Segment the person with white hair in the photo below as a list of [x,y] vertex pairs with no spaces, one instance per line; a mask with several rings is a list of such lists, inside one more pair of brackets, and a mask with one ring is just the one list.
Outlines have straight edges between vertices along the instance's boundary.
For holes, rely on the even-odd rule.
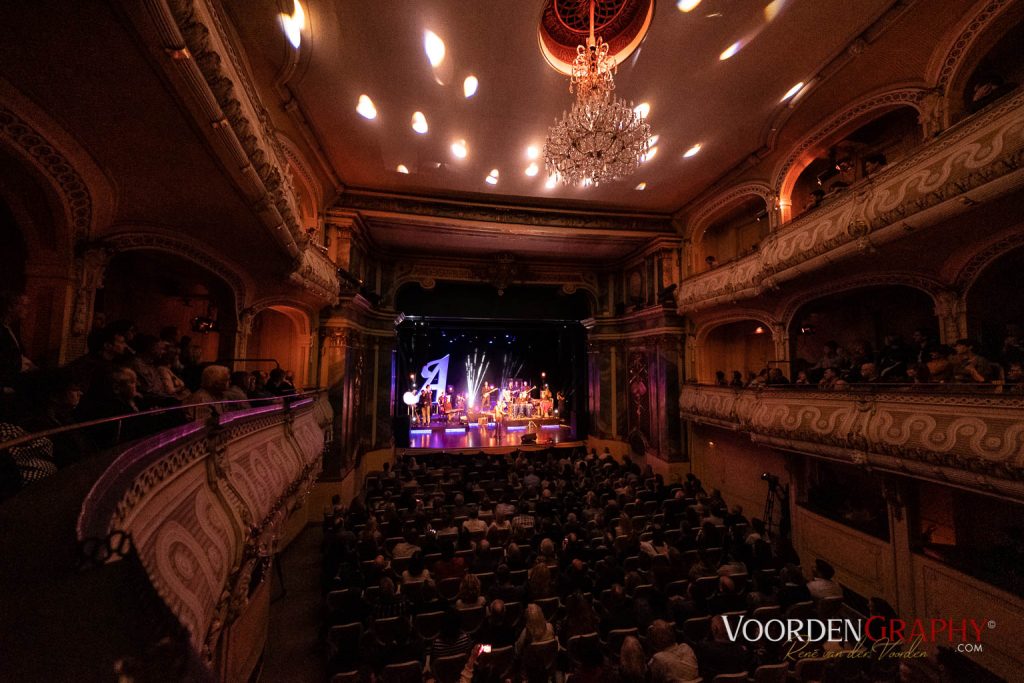
[[[189,396],[184,404],[197,406],[186,411],[189,420],[205,420],[211,415],[211,411],[219,415],[226,410],[235,410],[239,404],[221,404],[216,402],[228,400],[226,393],[230,385],[230,371],[226,366],[213,364],[203,368],[200,388]],[[212,405],[196,405],[198,404],[214,404]]]

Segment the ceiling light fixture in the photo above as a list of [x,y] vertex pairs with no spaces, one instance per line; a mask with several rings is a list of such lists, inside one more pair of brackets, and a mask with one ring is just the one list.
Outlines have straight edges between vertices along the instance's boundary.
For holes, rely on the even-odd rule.
[[656,134],[651,136],[648,140],[648,146],[652,148],[655,147],[660,139],[660,136]]
[[492,185],[496,185],[498,181],[499,173],[498,169],[492,169],[488,176],[485,178],[485,182]]
[[429,61],[432,67],[436,68],[444,61],[446,50],[444,41],[432,31],[428,30],[424,32],[424,48]]
[[645,190],[647,186],[647,182],[640,182],[634,189],[637,191],[643,191]]
[[373,102],[366,94],[361,94],[359,98],[356,110],[360,115],[367,119],[375,119],[377,115],[377,111]]
[[287,38],[293,47],[299,49],[301,42],[301,32],[305,24],[305,19],[304,10],[301,4],[300,0],[294,0],[294,6],[292,15],[282,14],[280,16],[282,26]]
[[678,9],[684,13],[689,12],[696,8],[700,4],[701,0],[678,0],[676,4]]
[[744,45],[744,41],[740,40],[735,42],[723,51],[720,55],[719,59],[722,61],[729,59],[740,51]]
[[780,102],[784,102],[788,100],[797,94],[804,86],[804,82],[800,81],[789,89],[781,99]]
[[690,158],[696,155],[701,150],[702,146],[700,143],[696,143],[683,154],[683,158]]
[[460,139],[453,143],[452,142],[451,148],[452,154],[458,158],[463,159],[467,157],[468,153],[468,148],[465,140]]
[[545,189],[552,189],[556,187],[557,183],[557,176],[549,176],[545,183]]
[[642,156],[641,161],[646,162],[654,158],[657,153],[658,149],[657,147],[650,147],[646,153]]
[[416,133],[423,134],[428,133],[428,125],[425,117],[423,113],[417,110],[412,116],[411,126]]
[[634,107],[634,112],[642,118],[647,118],[649,115],[651,109],[650,104],[646,102],[642,102]]
[[403,174],[409,174],[410,172],[408,168],[403,164],[399,164],[396,169],[397,172]]
[[534,161],[526,168],[525,173],[526,175],[531,177],[536,176],[539,171],[539,167]]
[[632,102],[628,104],[614,95],[614,76],[618,65],[609,52],[609,45],[594,34],[595,0],[590,0],[590,32],[587,44],[578,46],[570,80],[570,92],[576,95],[576,102],[549,131],[544,148],[545,167],[549,175],[555,175],[565,184],[573,185],[587,179],[595,185],[631,174],[647,154],[650,129],[645,117],[634,111]]
[[470,74],[464,81],[463,89],[465,98],[469,98],[476,94],[479,83],[478,79],[474,76]]
[[536,146],[530,145],[526,150],[526,155],[528,159],[532,161],[537,159],[539,155],[539,151]]

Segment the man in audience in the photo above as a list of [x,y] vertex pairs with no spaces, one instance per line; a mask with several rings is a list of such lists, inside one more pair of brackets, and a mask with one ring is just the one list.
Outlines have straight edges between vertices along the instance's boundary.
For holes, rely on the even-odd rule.
[[993,367],[991,363],[976,352],[976,342],[967,338],[957,340],[954,345],[958,363],[954,370],[955,381],[968,383],[972,382],[981,383],[990,382],[993,378]]
[[833,579],[835,572],[834,568],[826,561],[820,558],[815,561],[812,580],[807,583],[807,588],[811,596],[815,600],[820,600],[827,597],[843,597],[843,592],[842,587],[837,583]]
[[677,643],[674,630],[671,624],[663,620],[657,620],[648,628],[648,641],[650,648],[654,653],[649,664],[650,675],[652,683],[680,683],[696,680],[700,677],[697,658],[692,648],[684,643]]
[[116,365],[127,365],[128,353],[128,347],[124,334],[118,332],[112,327],[107,327],[94,336],[90,336],[90,346],[87,354],[72,362],[68,367],[76,384],[88,395],[92,387],[94,381],[109,379]]

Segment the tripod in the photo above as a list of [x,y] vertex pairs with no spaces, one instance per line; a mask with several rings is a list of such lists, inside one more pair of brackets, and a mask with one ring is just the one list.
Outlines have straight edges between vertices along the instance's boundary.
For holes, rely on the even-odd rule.
[[765,503],[763,519],[767,533],[771,536],[774,523],[774,510],[777,499],[781,499],[782,507],[778,529],[780,536],[784,537],[788,536],[790,529],[790,518],[788,502],[789,494],[789,485],[782,486],[777,479],[767,479],[769,488]]

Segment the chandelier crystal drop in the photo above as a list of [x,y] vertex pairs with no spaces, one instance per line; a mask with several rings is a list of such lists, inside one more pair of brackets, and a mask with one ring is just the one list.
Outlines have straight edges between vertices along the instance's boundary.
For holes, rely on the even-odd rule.
[[549,131],[544,148],[545,167],[548,175],[558,177],[566,185],[589,184],[595,185],[630,175],[647,156],[651,131],[647,120],[634,110],[632,102],[627,103],[614,95],[614,77],[618,66],[609,53],[609,45],[594,34],[594,4],[591,0],[590,35],[586,45],[578,45],[568,89],[577,96],[575,103]]

